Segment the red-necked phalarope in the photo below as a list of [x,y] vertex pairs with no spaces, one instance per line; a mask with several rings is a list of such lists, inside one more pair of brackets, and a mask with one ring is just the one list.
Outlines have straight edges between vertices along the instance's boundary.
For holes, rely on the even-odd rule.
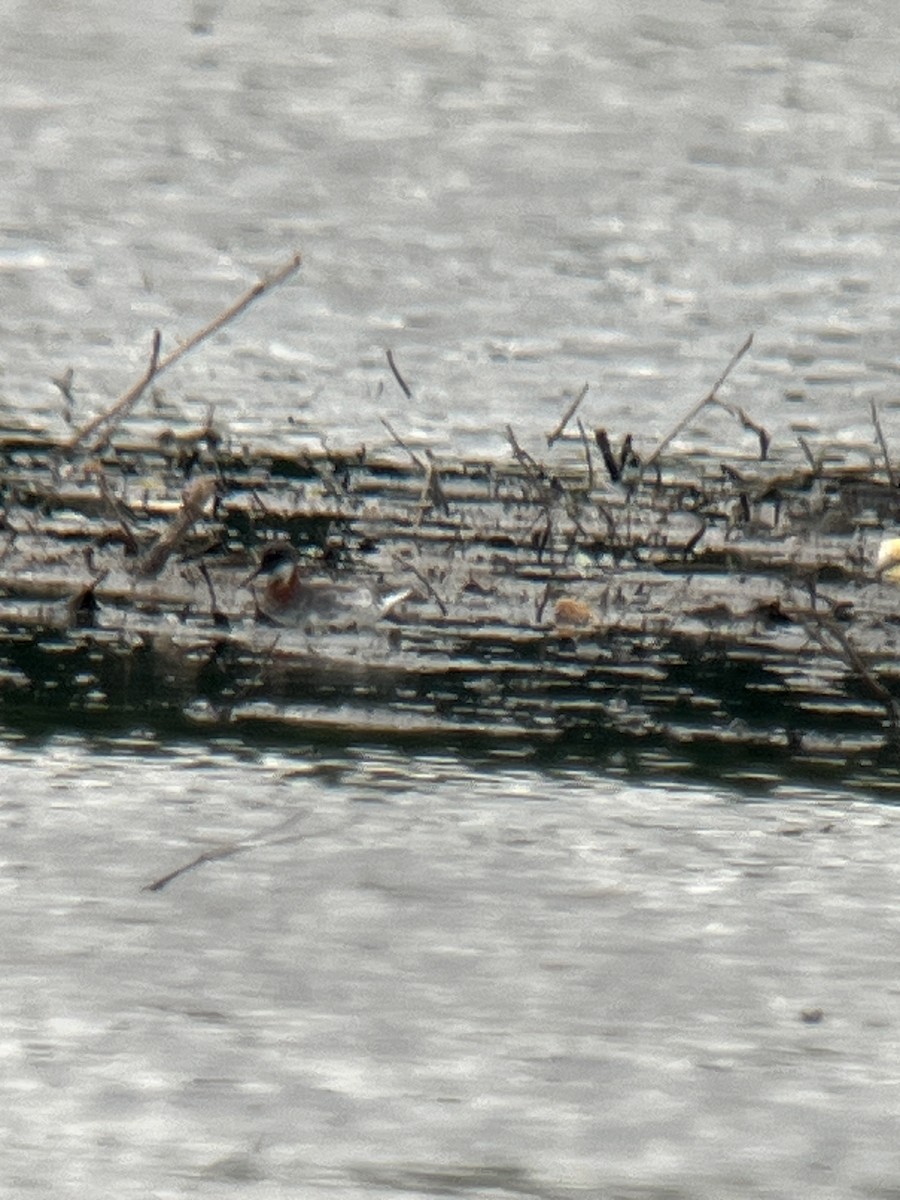
[[367,625],[391,615],[412,593],[412,589],[404,589],[382,597],[368,582],[341,582],[326,578],[311,578],[301,567],[299,554],[291,543],[277,542],[265,547],[259,564],[245,582],[250,585],[257,578],[266,578],[260,595],[254,588],[258,612],[266,619],[278,625],[303,625],[321,623],[342,626]]

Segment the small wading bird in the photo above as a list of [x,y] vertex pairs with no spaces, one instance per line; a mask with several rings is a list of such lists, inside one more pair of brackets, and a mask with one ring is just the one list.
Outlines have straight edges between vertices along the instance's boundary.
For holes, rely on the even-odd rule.
[[359,581],[350,583],[338,582],[328,578],[312,578],[302,569],[298,552],[290,542],[277,542],[266,547],[258,566],[244,582],[249,585],[259,578],[265,581],[260,593],[254,589],[258,613],[273,624],[304,626],[317,623],[341,627],[366,626],[391,615],[412,593],[412,589],[405,589],[382,597],[369,584]]
[[894,583],[900,583],[900,537],[885,538],[880,544],[876,561],[876,570],[880,578],[889,580]]

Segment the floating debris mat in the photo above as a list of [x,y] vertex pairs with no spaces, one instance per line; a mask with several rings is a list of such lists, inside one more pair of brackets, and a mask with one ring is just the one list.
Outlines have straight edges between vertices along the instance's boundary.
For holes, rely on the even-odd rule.
[[[900,587],[890,579],[895,547],[882,539],[897,520],[900,492],[876,413],[872,446],[818,458],[805,443],[775,455],[767,431],[718,394],[749,340],[714,387],[642,461],[628,433],[615,436],[575,420],[584,391],[569,405],[541,455],[526,450],[511,428],[503,461],[458,460],[407,445],[390,425],[382,448],[330,451],[317,446],[247,450],[211,417],[202,429],[144,437],[129,431],[127,417],[151,381],[201,337],[197,335],[164,360],[157,337],[147,373],[109,411],[64,439],[34,428],[0,431],[3,510],[0,550],[0,719],[30,731],[66,725],[228,733],[245,737],[467,745],[500,753],[715,771],[723,776],[814,774],[900,791]],[[677,449],[705,408],[734,417],[754,451],[714,456]],[[200,333],[206,334],[300,265],[293,260]],[[389,355],[397,386],[409,388]]]

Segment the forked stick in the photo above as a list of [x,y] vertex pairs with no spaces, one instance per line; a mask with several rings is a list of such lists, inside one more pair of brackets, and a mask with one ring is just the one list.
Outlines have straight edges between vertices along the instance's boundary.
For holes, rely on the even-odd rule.
[[750,348],[753,341],[752,332],[732,357],[725,369],[713,385],[709,392],[689,410],[658,444],[643,466],[648,467],[652,466],[672,440],[708,405],[716,401],[718,392],[734,368]]

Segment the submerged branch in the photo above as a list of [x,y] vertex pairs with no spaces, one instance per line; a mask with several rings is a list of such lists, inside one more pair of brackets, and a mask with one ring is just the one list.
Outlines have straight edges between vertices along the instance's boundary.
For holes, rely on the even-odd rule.
[[274,838],[273,835],[280,833],[296,824],[308,814],[302,812],[294,814],[271,829],[263,833],[253,835],[244,840],[221,845],[202,852],[194,858],[144,886],[141,890],[151,892],[159,892],[176,879],[203,864],[225,859],[264,845],[270,845],[292,840],[299,835],[292,834],[290,838]]

